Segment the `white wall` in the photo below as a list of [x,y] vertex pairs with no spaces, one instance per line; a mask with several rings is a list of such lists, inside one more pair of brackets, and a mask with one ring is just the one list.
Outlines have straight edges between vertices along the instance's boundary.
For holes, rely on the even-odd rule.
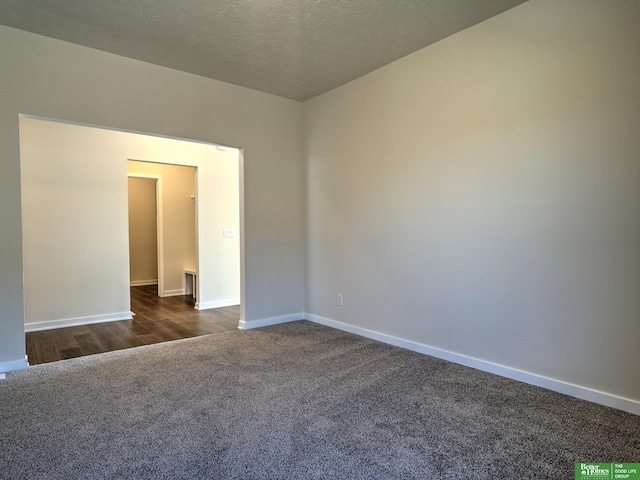
[[[533,0],[305,103],[308,170],[308,241],[307,310],[311,318],[406,345],[572,393],[591,398],[640,413],[640,214],[640,2],[585,0]],[[336,306],[336,293],[344,294],[344,307]]]
[[245,273],[243,318],[248,322],[298,313],[304,311],[304,173],[302,160],[302,107],[300,103],[235,86],[1,26],[0,34],[0,89],[3,93],[0,108],[0,287],[0,372],[25,365],[24,319],[20,189],[19,114],[23,114],[230,145],[243,148],[244,216],[244,267]]
[[127,211],[126,170],[126,157],[119,162],[109,150],[94,149],[94,142],[100,142],[100,131],[75,137],[78,127],[22,118],[20,122],[23,229],[24,284],[25,292],[25,322],[29,328],[43,328],[102,320],[130,318],[128,266],[128,231],[125,215]]

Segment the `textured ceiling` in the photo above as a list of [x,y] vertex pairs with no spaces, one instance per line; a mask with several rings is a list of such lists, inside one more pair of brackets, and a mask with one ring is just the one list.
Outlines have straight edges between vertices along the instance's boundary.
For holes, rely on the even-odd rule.
[[297,100],[307,100],[524,2],[525,0],[104,0],[0,0],[0,23],[9,26],[101,50]]

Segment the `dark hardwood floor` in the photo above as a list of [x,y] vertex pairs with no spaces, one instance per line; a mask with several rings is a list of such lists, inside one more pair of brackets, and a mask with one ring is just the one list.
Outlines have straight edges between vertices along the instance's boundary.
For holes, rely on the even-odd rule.
[[238,327],[240,312],[239,306],[228,307],[199,311],[194,309],[194,299],[189,295],[161,298],[157,296],[157,286],[131,287],[131,309],[135,314],[133,320],[126,320],[32,332],[26,334],[26,347],[29,364],[33,365],[110,351],[233,330]]

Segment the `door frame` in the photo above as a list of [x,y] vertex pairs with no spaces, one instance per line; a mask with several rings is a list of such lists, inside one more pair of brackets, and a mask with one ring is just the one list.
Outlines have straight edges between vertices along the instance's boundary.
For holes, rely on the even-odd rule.
[[156,204],[156,225],[157,247],[158,290],[158,297],[164,297],[164,254],[163,221],[162,184],[162,176],[158,174],[135,173],[133,172],[127,174],[127,178],[139,178],[155,180]]

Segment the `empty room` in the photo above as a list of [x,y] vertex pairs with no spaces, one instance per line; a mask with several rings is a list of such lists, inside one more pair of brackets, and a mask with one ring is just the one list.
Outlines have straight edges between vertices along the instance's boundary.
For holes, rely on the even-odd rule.
[[[640,457],[640,73],[640,2],[621,0],[294,1],[130,2],[0,0],[0,414],[0,479],[126,478],[551,479],[634,478]],[[37,278],[42,292],[31,296],[26,213],[40,211],[24,200],[29,176],[48,177],[43,166],[25,170],[24,120],[102,129],[231,148],[240,153],[238,177],[224,184],[237,188],[240,315],[234,330],[29,366],[26,343],[29,324],[63,328],[47,298],[73,294],[53,275]],[[101,299],[128,311],[128,249],[121,245],[113,261],[80,264],[81,272],[120,292]],[[197,226],[211,235],[197,246],[223,240],[227,228],[202,211]],[[44,217],[57,237],[82,245],[82,227],[71,237],[63,223]],[[98,179],[101,158],[84,157],[74,172]],[[126,217],[102,238],[127,238]],[[200,265],[196,276],[217,281],[214,263]],[[126,161],[146,158],[123,158],[118,189],[126,190]],[[117,285],[106,282],[114,265],[122,266]],[[66,162],[67,154],[53,149],[49,161]],[[216,195],[218,187],[201,189],[196,195]],[[33,319],[29,313],[33,300],[42,302]]]

